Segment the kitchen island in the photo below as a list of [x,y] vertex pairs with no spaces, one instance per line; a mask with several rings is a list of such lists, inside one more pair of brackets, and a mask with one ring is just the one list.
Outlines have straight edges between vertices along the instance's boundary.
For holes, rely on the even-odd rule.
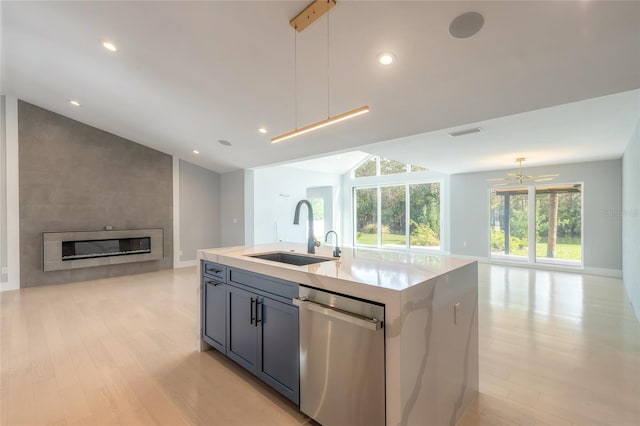
[[[198,252],[198,259],[257,274],[378,303],[384,305],[385,379],[386,425],[455,425],[478,393],[478,325],[477,262],[448,256],[351,248],[344,248],[341,258],[303,266],[298,266],[250,257],[258,253],[283,251],[306,254],[306,246],[302,244],[282,243],[262,246],[205,249]],[[198,342],[200,350],[208,350],[211,346],[204,340],[201,327]],[[331,247],[320,247],[317,256],[331,257]],[[198,277],[202,276],[203,261],[198,261]]]

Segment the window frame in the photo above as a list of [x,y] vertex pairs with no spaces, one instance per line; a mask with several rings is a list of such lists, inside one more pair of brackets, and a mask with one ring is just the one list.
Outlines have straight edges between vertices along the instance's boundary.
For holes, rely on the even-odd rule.
[[[584,181],[561,181],[563,182],[518,184],[500,187],[500,189],[519,188],[527,187],[528,205],[528,256],[515,256],[492,253],[491,244],[491,224],[486,225],[487,247],[489,260],[503,262],[525,265],[537,265],[541,267],[554,267],[584,270],[584,257],[585,253],[584,226],[585,186]],[[537,210],[536,201],[536,187],[552,186],[553,185],[581,185],[581,232],[580,236],[581,246],[581,258],[579,262],[565,259],[544,259],[541,261],[537,256],[536,214]],[[491,213],[491,193],[496,189],[493,187],[488,187],[487,202],[487,215],[490,223]]]
[[[426,171],[422,172],[411,172],[388,175],[354,178],[351,185],[352,227],[352,246],[358,248],[428,252],[440,254],[444,252],[445,219],[444,214],[445,203],[444,178],[427,178],[423,175]],[[439,184],[439,207],[440,225],[439,234],[440,246],[411,246],[410,223],[410,186],[421,184]],[[382,245],[382,211],[381,188],[404,185],[405,191],[405,234],[406,240],[404,246]],[[361,244],[357,242],[357,211],[358,207],[356,193],[357,189],[376,189],[377,223],[376,245]],[[364,180],[360,185],[360,179]]]

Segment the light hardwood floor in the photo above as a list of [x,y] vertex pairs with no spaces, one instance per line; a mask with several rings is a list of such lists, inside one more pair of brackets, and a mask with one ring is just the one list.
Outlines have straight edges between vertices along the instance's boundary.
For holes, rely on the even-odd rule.
[[[197,284],[194,267],[163,272],[1,293],[0,425],[67,425],[134,424],[165,425],[197,424],[208,425],[299,425],[310,421],[291,404],[216,352],[196,352]],[[461,425],[640,425],[640,328],[619,279],[509,267],[480,265],[480,395],[461,421]]]

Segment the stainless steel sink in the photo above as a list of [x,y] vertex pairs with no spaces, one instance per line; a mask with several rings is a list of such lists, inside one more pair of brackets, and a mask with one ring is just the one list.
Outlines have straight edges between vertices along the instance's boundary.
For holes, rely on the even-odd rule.
[[299,266],[301,266],[335,260],[332,258],[306,255],[288,252],[270,252],[268,253],[260,253],[246,256],[261,259],[271,261]]

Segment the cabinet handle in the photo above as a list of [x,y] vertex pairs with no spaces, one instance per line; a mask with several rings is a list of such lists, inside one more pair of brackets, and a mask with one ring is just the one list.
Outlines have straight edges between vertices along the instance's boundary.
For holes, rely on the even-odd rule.
[[210,281],[206,281],[206,284],[210,284],[214,286],[216,286],[220,285],[220,283],[215,281],[209,280]]
[[251,298],[250,316],[250,324],[253,324],[254,320],[254,305],[256,301],[254,298]]
[[357,314],[337,309],[335,307],[311,300],[310,300],[305,297],[300,297],[298,298],[292,298],[292,304],[300,308],[312,311],[356,325],[375,331],[383,328],[383,321],[376,318],[365,317]]
[[[256,298],[256,303],[255,308],[256,306],[256,310],[255,319],[256,317],[255,324],[256,328],[258,325],[258,323],[262,323],[263,322],[262,317],[263,317],[263,313],[262,308],[263,302],[257,300]],[[260,315],[257,314],[260,313]]]
[[218,274],[223,271],[219,269],[210,269],[205,267],[205,272],[208,273]]

